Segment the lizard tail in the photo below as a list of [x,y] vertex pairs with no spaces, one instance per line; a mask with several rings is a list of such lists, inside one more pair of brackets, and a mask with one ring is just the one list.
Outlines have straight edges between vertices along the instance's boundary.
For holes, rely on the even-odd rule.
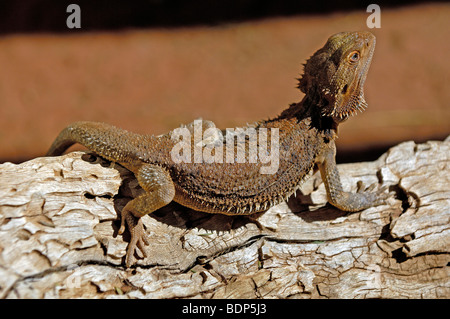
[[58,136],[54,141],[51,146],[47,152],[45,156],[57,156],[63,154],[69,147],[78,142],[77,138],[72,134],[74,124],[78,124],[79,123],[75,123],[63,129]]
[[144,137],[104,123],[84,121],[86,122],[75,122],[63,129],[51,146],[46,155],[47,156],[57,156],[62,154],[73,144],[78,143],[104,157],[110,160],[119,162],[123,159],[129,158],[133,154],[133,150],[139,149],[139,145]]

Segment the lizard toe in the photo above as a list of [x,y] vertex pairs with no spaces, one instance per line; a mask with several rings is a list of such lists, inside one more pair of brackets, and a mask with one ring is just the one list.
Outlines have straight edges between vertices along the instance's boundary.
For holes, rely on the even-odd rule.
[[385,185],[375,192],[376,196],[376,200],[375,205],[382,205],[387,203],[387,199],[394,195],[394,192],[388,192],[389,188],[389,186]]
[[359,180],[357,183],[357,193],[360,193],[364,191],[365,189],[365,185],[363,181]]
[[130,267],[135,261],[135,253],[139,258],[143,258],[147,257],[145,246],[149,244],[147,237],[146,239],[143,223],[140,217],[137,217],[132,214],[131,211],[123,209],[122,214],[122,222],[121,227],[119,230],[119,234],[123,234],[125,227],[125,221],[131,236],[130,244],[129,242],[127,249],[125,262],[127,267]]

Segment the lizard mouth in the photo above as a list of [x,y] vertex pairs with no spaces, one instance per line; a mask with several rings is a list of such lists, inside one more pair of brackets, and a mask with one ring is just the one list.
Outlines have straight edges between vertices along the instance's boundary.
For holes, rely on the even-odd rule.
[[333,110],[327,115],[343,120],[351,116],[355,115],[358,111],[362,112],[368,107],[368,103],[365,100],[363,87],[365,82],[368,70],[369,69],[374,51],[374,45],[368,53],[367,58],[364,63],[358,71],[356,71],[359,76],[355,79],[354,83],[346,83],[341,88],[334,96]]
[[329,115],[343,119],[355,115],[358,111],[362,112],[367,108],[368,104],[365,100],[364,96],[363,87],[363,79],[359,79],[354,87],[349,90],[349,85],[347,84],[342,88],[340,96],[335,100],[335,106]]

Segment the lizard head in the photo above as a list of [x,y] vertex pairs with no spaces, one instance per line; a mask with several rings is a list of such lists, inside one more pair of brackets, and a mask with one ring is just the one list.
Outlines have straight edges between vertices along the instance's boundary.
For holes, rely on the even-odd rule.
[[364,110],[367,106],[364,96],[363,87],[371,61],[375,46],[375,36],[368,32],[341,32],[330,37],[324,47],[318,50],[306,63],[304,69],[304,74],[299,81],[299,88],[306,94],[318,98],[326,103],[319,103],[321,108],[320,111],[323,116],[328,116],[332,117],[337,121],[345,120],[348,116],[352,115],[358,110]]

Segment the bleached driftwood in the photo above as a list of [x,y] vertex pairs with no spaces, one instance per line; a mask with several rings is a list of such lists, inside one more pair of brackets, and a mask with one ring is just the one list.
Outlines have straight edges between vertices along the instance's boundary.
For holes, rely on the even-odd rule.
[[450,298],[450,138],[443,142],[433,141],[418,145],[413,142],[405,142],[391,149],[376,162],[339,165],[345,189],[355,191],[357,181],[362,180],[367,185],[379,181],[397,193],[384,205],[349,215],[327,204],[324,187],[318,174],[309,179],[295,198],[253,217],[232,217],[195,212],[174,203],[144,218],[149,240],[148,258],[139,260],[136,266],[130,269],[124,268],[124,256],[129,235],[117,236],[119,213],[127,201],[141,191],[133,175],[122,167],[80,152],[53,158],[38,158],[19,165],[8,163],[0,165],[0,296],[11,298],[134,297],[167,298],[182,297],[229,298]]

